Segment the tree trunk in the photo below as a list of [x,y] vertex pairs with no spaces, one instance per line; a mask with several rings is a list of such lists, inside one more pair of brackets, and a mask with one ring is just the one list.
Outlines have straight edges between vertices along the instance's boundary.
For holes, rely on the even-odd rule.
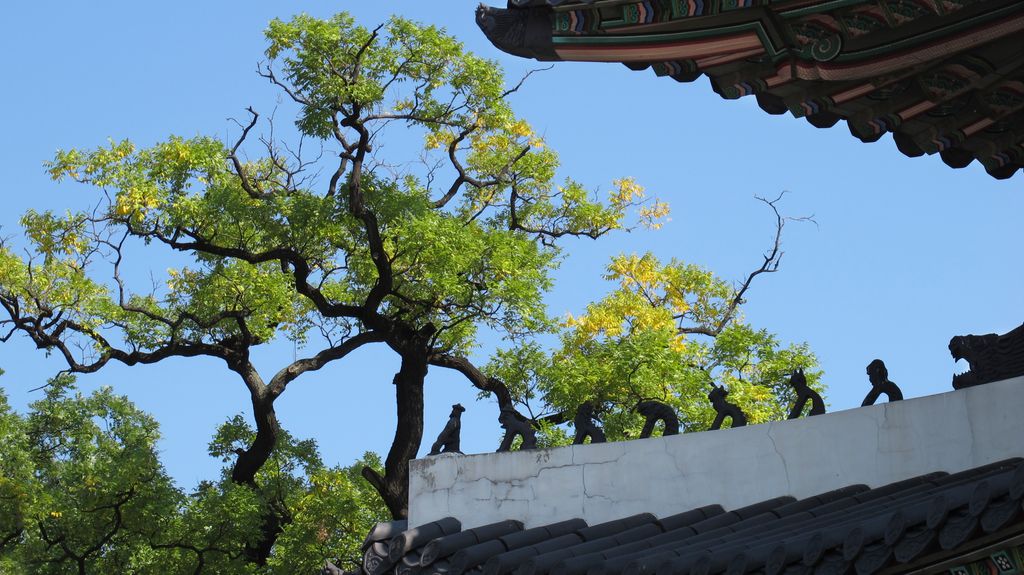
[[387,506],[394,519],[406,519],[408,514],[409,461],[415,457],[420,447],[423,433],[424,382],[427,371],[427,353],[420,351],[402,353],[402,360],[400,370],[394,377],[393,382],[395,386],[398,421],[393,442],[385,462],[385,472],[383,476],[367,466],[363,468],[362,474],[378,492]]
[[255,486],[255,476],[269,458],[275,448],[280,431],[280,425],[277,419],[272,400],[254,395],[252,401],[257,433],[253,443],[246,449],[237,451],[238,457],[232,469],[231,479],[237,483]]
[[292,517],[284,502],[277,494],[272,494],[272,499],[263,501],[264,507],[260,516],[262,523],[258,537],[255,541],[247,544],[244,549],[245,556],[248,561],[260,566],[265,566],[278,536],[283,532],[284,526],[291,522]]
[[291,519],[290,514],[284,503],[275,495],[260,493],[255,479],[258,472],[272,455],[280,435],[280,425],[274,409],[273,399],[253,366],[247,362],[236,370],[243,378],[250,391],[254,417],[257,433],[251,445],[246,449],[236,449],[238,457],[232,469],[231,478],[233,482],[247,486],[264,499],[261,515],[262,524],[257,539],[247,544],[244,549],[245,558],[250,562],[260,566],[265,565],[277,538]]

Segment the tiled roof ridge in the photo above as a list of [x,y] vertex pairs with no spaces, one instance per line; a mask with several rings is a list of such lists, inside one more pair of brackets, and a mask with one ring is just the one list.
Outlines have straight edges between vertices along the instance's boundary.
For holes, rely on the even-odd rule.
[[1021,501],[1024,496],[1024,459],[1012,458],[952,474],[936,472],[874,488],[856,484],[798,500],[791,497],[779,497],[727,511],[716,504],[658,519],[647,512],[590,526],[580,518],[524,529],[520,521],[502,521],[463,530],[459,521],[449,517],[410,529],[401,522],[383,522],[371,530],[364,545],[364,575],[461,575],[466,572],[493,575],[674,575],[680,573],[780,573],[793,568],[797,571],[874,573],[891,566],[909,564],[932,554],[956,550],[978,537],[1001,533],[1010,525],[1024,525]]

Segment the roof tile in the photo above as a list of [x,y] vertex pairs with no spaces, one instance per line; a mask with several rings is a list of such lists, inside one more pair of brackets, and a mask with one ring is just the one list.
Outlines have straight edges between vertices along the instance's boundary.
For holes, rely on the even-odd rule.
[[1024,495],[1024,462],[1019,457],[952,474],[937,472],[871,489],[863,485],[853,485],[797,501],[791,497],[779,497],[727,512],[716,504],[660,519],[645,513],[590,526],[578,518],[524,530],[518,521],[505,521],[461,531],[459,522],[451,517],[409,530],[401,523],[381,524],[371,530],[364,545],[363,573],[367,575],[460,575],[464,573],[495,575],[643,575],[781,573],[870,573],[921,560],[938,548],[956,551],[981,534],[997,534],[1024,520],[1021,500]]

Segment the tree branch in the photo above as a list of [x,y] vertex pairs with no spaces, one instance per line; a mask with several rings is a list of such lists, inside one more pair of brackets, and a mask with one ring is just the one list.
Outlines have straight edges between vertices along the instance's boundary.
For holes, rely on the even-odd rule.
[[383,337],[379,332],[368,331],[349,338],[339,345],[321,351],[312,357],[300,359],[275,374],[268,385],[271,399],[278,397],[285,389],[288,384],[296,378],[306,372],[319,370],[328,363],[340,359],[361,346],[370,343],[383,341]]
[[783,229],[787,221],[807,221],[814,222],[813,216],[790,217],[781,215],[776,204],[783,198],[786,192],[782,192],[772,201],[760,196],[754,197],[770,207],[775,215],[776,225],[775,233],[771,248],[762,255],[763,259],[761,266],[752,271],[736,290],[719,322],[711,327],[707,325],[677,328],[679,334],[696,334],[717,337],[731,322],[734,318],[738,308],[744,301],[744,297],[756,277],[762,274],[777,272],[783,254],[781,241]]
[[239,178],[240,184],[247,194],[254,199],[260,199],[266,197],[266,194],[252,186],[246,173],[244,167],[237,156],[237,151],[245,140],[248,134],[258,121],[259,115],[251,106],[246,109],[252,116],[249,124],[245,126],[239,138],[232,148],[228,157],[232,164],[235,172]]
[[427,361],[432,365],[452,369],[461,373],[478,389],[485,392],[492,393],[496,396],[500,408],[514,408],[511,394],[505,383],[496,378],[487,376],[474,365],[467,358],[443,353],[432,353]]

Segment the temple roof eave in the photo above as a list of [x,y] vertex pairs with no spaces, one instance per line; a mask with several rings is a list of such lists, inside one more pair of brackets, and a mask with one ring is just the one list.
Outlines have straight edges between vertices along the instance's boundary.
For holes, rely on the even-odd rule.
[[600,0],[594,1],[512,0],[508,8],[479,7],[477,21],[494,46],[513,55],[547,61],[590,61],[621,62],[635,70],[647,69],[686,83],[707,74],[715,91],[728,100],[752,95],[768,113],[789,113],[824,128],[845,119],[852,134],[867,143],[891,132],[900,150],[910,156],[937,153],[950,167],[962,167],[978,160],[994,178],[1009,178],[1024,166],[1024,21],[1024,3],[1013,0],[789,0]]

